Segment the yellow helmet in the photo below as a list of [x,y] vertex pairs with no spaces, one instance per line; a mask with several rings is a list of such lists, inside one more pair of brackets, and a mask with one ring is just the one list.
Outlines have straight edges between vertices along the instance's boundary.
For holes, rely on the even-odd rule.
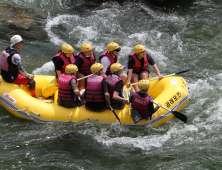
[[139,44],[137,44],[134,48],[135,53],[139,53],[145,51],[146,49],[147,48],[143,45]]
[[77,66],[73,64],[70,64],[66,66],[65,69],[65,73],[68,74],[72,74],[78,71],[78,67]]
[[121,49],[118,44],[114,42],[110,42],[107,46],[107,49],[110,53],[111,51],[115,51],[119,52]]
[[64,53],[73,53],[74,51],[73,47],[72,46],[68,44],[63,44],[65,45],[62,45],[61,51]]
[[123,66],[119,63],[115,63],[110,66],[111,69],[111,73],[113,73],[122,69],[123,69]]
[[145,90],[149,88],[150,87],[150,83],[149,80],[140,80],[138,84],[139,89],[141,90]]
[[93,48],[91,44],[87,43],[83,43],[81,46],[81,50],[82,52],[86,52],[92,50]]
[[98,72],[102,69],[103,69],[103,65],[100,63],[96,63],[92,65],[91,68],[90,68],[92,73],[94,74]]

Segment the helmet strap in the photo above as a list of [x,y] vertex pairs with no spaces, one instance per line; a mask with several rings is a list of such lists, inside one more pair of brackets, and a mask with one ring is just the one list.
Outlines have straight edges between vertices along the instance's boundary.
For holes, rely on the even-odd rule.
[[113,56],[116,56],[112,53],[114,52],[112,51],[109,53]]
[[141,92],[146,93],[147,93],[148,89],[145,89],[141,90]]

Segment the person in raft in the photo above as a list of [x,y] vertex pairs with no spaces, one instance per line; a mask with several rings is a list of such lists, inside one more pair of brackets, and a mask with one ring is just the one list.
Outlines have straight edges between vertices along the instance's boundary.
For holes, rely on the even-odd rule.
[[[75,65],[78,67],[77,78],[81,78],[88,75],[92,74],[90,70],[90,68],[95,62],[96,64],[96,59],[94,53],[92,51],[93,48],[91,44],[87,43],[83,43],[81,46],[81,51],[76,54],[75,53],[76,62],[75,60]],[[85,87],[85,80],[83,79],[79,81],[79,89],[84,89]]]
[[75,60],[74,56],[73,54],[74,50],[72,46],[68,44],[63,44],[61,48],[58,52],[53,58],[52,60],[54,64],[55,68],[56,75],[56,79],[58,79],[58,78],[61,74],[65,73],[65,69],[67,65],[72,64],[74,64]]
[[153,114],[162,106],[159,102],[156,108],[154,108],[153,103],[153,99],[151,95],[147,94],[148,91],[150,86],[150,82],[147,80],[140,80],[138,84],[140,90],[137,92],[132,92],[132,90],[130,91],[131,93],[129,99],[130,102],[133,110],[135,110],[141,115],[142,119],[147,119],[145,120],[152,119],[152,114]]
[[110,95],[111,104],[112,108],[118,110],[123,109],[123,108],[125,104],[129,104],[129,101],[122,96],[123,91],[123,87],[124,85],[122,80],[119,76],[122,74],[123,70],[123,66],[119,63],[115,63],[111,65],[110,69],[112,74],[107,77],[106,81],[108,86],[108,90]]
[[[110,42],[107,46],[107,50],[99,56],[99,60],[100,62],[104,67],[103,66],[103,70],[102,74],[105,79],[106,79],[108,75],[111,75],[111,71],[110,67],[113,63],[117,63],[118,61],[118,53],[119,53],[121,49],[118,44],[114,42]],[[127,79],[127,75],[125,73],[121,73],[120,76],[121,80],[122,79],[124,85],[126,83]]]
[[32,96],[41,100],[41,98],[37,96],[36,97],[35,89],[36,83],[34,80],[34,74],[31,74],[27,73],[23,66],[21,59],[21,56],[18,51],[23,48],[24,41],[20,35],[13,35],[15,36],[11,37],[11,45],[8,47],[3,51],[2,52],[0,57],[0,61],[1,75],[4,81],[11,83],[19,84],[28,85],[28,89],[26,90],[30,91],[30,92]]
[[59,88],[58,93],[58,97],[57,101],[58,105],[68,108],[73,108],[80,105],[78,97],[79,97],[84,93],[84,89],[81,91],[79,91],[78,86],[78,81],[76,77],[74,75],[78,70],[77,66],[73,64],[68,64],[65,69],[65,73],[61,74],[58,79],[58,86]]
[[[151,65],[154,70],[160,79],[164,78],[163,77],[160,73],[160,72],[153,59],[150,55],[147,54],[145,50],[146,50],[145,46],[139,44],[134,47],[134,53],[133,53],[129,55],[128,68],[128,79],[127,86],[129,87],[132,80],[132,83],[137,83],[140,78],[141,79],[147,79],[149,76],[148,64]],[[136,84],[134,87],[135,91],[139,91],[138,85]]]
[[110,100],[110,96],[108,90],[107,83],[104,78],[100,74],[103,68],[103,65],[100,63],[96,63],[92,65],[90,69],[93,74],[94,75],[89,76],[85,81],[85,87],[86,85],[85,94],[85,101],[86,99],[85,107],[89,110],[93,111],[98,112],[104,111],[107,107],[107,103],[109,105],[111,104]]

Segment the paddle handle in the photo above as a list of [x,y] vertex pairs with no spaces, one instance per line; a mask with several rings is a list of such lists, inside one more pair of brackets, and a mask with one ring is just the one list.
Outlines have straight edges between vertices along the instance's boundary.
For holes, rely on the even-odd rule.
[[90,74],[90,75],[77,79],[78,81],[86,78],[94,74]]

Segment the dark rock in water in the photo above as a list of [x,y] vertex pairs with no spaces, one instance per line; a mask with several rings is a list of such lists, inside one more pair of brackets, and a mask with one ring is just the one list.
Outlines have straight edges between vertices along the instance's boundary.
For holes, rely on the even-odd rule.
[[31,26],[34,19],[32,18],[34,17],[26,13],[21,10],[10,5],[5,3],[0,3],[0,20],[1,22],[5,22],[10,25],[20,28],[25,29],[29,29]]

